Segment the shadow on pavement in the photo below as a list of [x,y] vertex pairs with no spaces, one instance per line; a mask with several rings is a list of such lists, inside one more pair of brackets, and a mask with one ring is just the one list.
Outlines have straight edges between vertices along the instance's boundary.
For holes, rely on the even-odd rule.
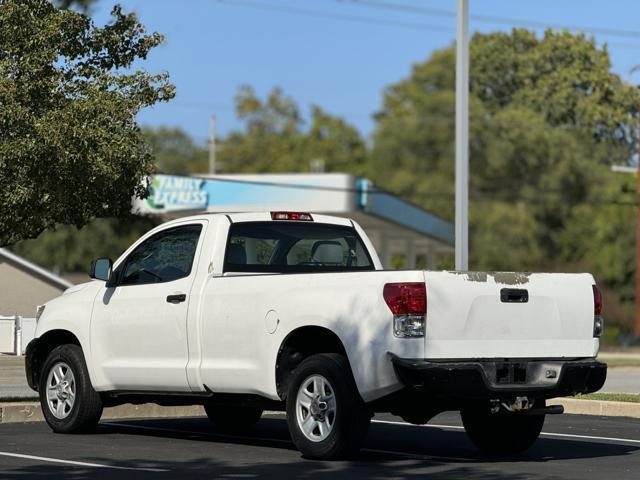
[[[18,461],[0,475],[3,480],[38,478],[100,479],[153,478],[199,479],[204,478],[329,478],[333,479],[352,478],[382,479],[427,477],[434,480],[463,478],[467,480],[549,478],[553,473],[540,465],[551,466],[558,460],[611,457],[631,454],[640,448],[633,446],[580,440],[543,438],[525,455],[497,458],[483,456],[474,449],[464,432],[439,429],[376,423],[372,425],[366,447],[358,457],[348,461],[324,462],[306,460],[299,455],[290,440],[285,419],[263,418],[254,429],[243,434],[227,434],[214,430],[206,419],[128,420],[102,423],[97,433],[81,437],[88,443],[103,444],[106,455],[102,458],[83,458],[82,461],[128,468],[164,469],[156,472],[91,468],[38,463],[22,467]],[[121,452],[125,443],[133,440],[149,449],[149,458],[129,458]],[[200,441],[211,444],[211,455],[203,456]],[[192,446],[194,441],[200,444],[197,449]],[[63,438],[52,434],[52,440]],[[242,450],[236,446],[251,447]]]

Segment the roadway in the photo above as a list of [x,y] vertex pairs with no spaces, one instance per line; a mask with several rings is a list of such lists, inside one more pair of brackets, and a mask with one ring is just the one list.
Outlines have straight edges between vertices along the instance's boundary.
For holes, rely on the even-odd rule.
[[95,435],[55,435],[42,422],[0,425],[0,477],[4,480],[50,478],[91,479],[156,478],[319,478],[344,479],[361,478],[374,479],[426,477],[436,479],[464,478],[468,480],[501,479],[578,479],[582,480],[612,478],[619,480],[640,478],[640,420],[572,415],[551,416],[547,418],[543,436],[530,451],[521,456],[489,458],[477,453],[462,430],[458,414],[448,413],[437,416],[428,427],[409,426],[390,416],[376,417],[369,434],[366,447],[358,457],[349,461],[322,462],[303,459],[290,442],[285,419],[281,416],[264,417],[252,431],[237,435],[228,435],[216,432],[205,418],[110,421],[101,423]]
[[640,368],[634,367],[618,367],[608,369],[606,382],[602,389],[602,392],[621,393],[633,393],[640,394]]

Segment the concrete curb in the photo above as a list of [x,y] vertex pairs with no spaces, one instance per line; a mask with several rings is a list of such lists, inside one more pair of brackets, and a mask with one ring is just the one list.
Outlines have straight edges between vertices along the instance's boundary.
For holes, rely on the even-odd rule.
[[[138,418],[188,417],[201,416],[206,415],[201,405],[190,406],[170,407],[164,407],[150,403],[149,404],[133,405],[127,404],[109,408],[105,408],[102,417],[103,420],[115,419]],[[44,421],[44,419],[39,402],[12,402],[10,403],[0,403],[0,424],[6,423]]]
[[[574,414],[621,417],[640,418],[640,403],[592,400],[582,400],[570,398],[556,398],[548,401],[547,405],[564,405],[565,413]],[[134,418],[171,418],[204,416],[205,414],[202,406],[163,407],[151,403],[138,405],[127,404],[104,409],[102,420]],[[12,402],[10,403],[0,403],[0,424],[7,423],[44,421],[39,402]]]
[[563,405],[565,409],[565,413],[574,414],[605,416],[621,417],[640,418],[640,403],[613,401],[589,400],[570,398],[556,398],[547,401],[547,405]]

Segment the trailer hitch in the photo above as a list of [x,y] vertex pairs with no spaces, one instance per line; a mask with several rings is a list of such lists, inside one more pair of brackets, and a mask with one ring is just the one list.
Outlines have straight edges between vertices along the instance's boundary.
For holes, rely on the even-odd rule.
[[561,414],[564,413],[564,407],[561,405],[554,405],[542,407],[535,407],[535,400],[529,398],[525,396],[518,396],[512,401],[504,401],[497,399],[490,400],[490,414],[497,414],[503,411],[509,413],[523,415]]

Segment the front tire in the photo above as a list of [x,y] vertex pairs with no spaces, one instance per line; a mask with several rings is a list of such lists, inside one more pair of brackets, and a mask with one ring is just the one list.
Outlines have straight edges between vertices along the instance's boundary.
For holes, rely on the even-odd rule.
[[475,410],[461,411],[461,416],[466,433],[477,448],[486,453],[493,454],[517,454],[528,450],[537,440],[544,425],[545,415],[499,414],[492,415],[485,411]]
[[307,358],[296,368],[289,384],[287,399],[287,418],[292,441],[305,457],[315,459],[332,459],[350,456],[359,450],[365,439],[371,419],[371,413],[359,395],[346,358],[337,354],[317,354]]
[[39,392],[41,407],[45,420],[55,433],[79,433],[93,430],[99,422],[103,408],[100,396],[92,387],[82,350],[79,346],[70,344],[56,347],[48,356],[43,366],[39,381]]

